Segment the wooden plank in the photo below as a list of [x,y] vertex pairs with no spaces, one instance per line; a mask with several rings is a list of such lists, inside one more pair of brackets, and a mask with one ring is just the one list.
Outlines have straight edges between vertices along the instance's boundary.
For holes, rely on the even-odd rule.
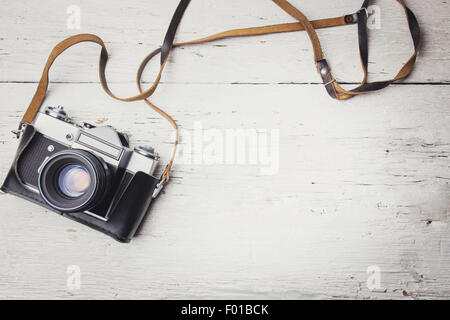
[[[46,0],[46,5],[32,1],[15,1],[9,4],[7,10],[0,11],[0,29],[8,31],[0,36],[0,81],[38,81],[46,58],[54,45],[66,37],[76,33],[94,33],[102,37],[107,43],[111,56],[108,68],[108,78],[114,82],[133,82],[138,65],[147,53],[160,45],[177,1],[158,0],[152,1],[137,0],[127,1],[111,0],[106,6],[103,2],[77,1],[81,11],[81,30],[67,29],[67,8],[75,2],[66,0]],[[248,38],[233,39],[176,50],[171,58],[163,81],[171,83],[307,83],[320,81],[313,62],[310,42],[304,33],[292,33]],[[234,28],[289,22],[294,21],[270,1],[218,1],[196,0],[188,9],[177,36],[178,40],[187,40]],[[424,36],[424,45],[415,70],[407,82],[412,83],[422,83],[449,82],[448,70],[450,64],[447,52],[449,22],[448,18],[449,4],[445,2],[417,1],[406,1],[419,19]],[[395,75],[412,53],[412,45],[403,11],[395,1],[376,1],[380,9],[380,30],[370,30],[370,80],[388,79]],[[357,48],[356,26],[346,26],[318,31],[327,57],[338,80],[346,82],[359,82],[362,76]],[[98,49],[91,45],[81,45],[63,56],[56,64],[52,74],[52,81],[69,82],[98,82],[97,65]],[[312,19],[336,16],[352,13],[360,7],[361,0],[349,0],[302,1],[296,0],[292,2]],[[145,81],[152,81],[154,75],[149,71],[145,77]]]
[[[393,86],[381,92],[343,102],[331,101],[321,85],[163,84],[154,100],[175,116],[182,129],[184,144],[199,122],[205,130],[214,129],[220,135],[230,129],[279,130],[279,171],[272,175],[261,175],[261,165],[241,164],[193,164],[178,162],[175,167],[173,180],[155,204],[138,237],[129,245],[120,244],[103,235],[11,195],[0,194],[1,221],[0,228],[0,298],[307,298],[450,298],[449,169],[450,135],[447,85]],[[166,161],[170,148],[169,127],[142,103],[121,103],[108,99],[97,84],[52,84],[46,105],[63,104],[76,119],[94,122],[101,120],[131,134],[132,144],[148,143],[154,145]],[[6,174],[17,145],[9,131],[15,128],[37,84],[0,84],[2,98],[0,136],[3,155],[0,159],[0,178]],[[78,265],[81,269],[81,289],[73,291],[66,288],[68,265]],[[381,289],[371,292],[367,287],[367,268],[374,265],[381,269]],[[115,84],[113,88],[122,93],[133,92],[133,83]]]

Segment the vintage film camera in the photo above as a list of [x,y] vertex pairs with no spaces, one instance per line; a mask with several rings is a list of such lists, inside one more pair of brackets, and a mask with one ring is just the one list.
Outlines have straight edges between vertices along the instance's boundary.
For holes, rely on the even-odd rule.
[[62,107],[48,107],[37,115],[32,124],[27,125],[23,130],[15,159],[1,190],[36,203],[105,233],[122,242],[128,242],[133,237],[148,209],[153,198],[157,196],[164,184],[153,175],[158,163],[159,157],[153,148],[140,146],[130,150],[128,137],[109,126],[95,126],[87,123],[79,124],[72,121]]

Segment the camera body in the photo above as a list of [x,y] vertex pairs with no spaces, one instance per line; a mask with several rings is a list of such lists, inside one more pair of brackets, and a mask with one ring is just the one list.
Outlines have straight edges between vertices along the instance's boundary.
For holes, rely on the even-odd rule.
[[87,123],[77,124],[70,119],[62,107],[48,107],[37,115],[32,124],[26,125],[21,134],[21,138],[15,159],[1,190],[36,203],[107,234],[122,242],[129,242],[134,235],[148,210],[152,199],[156,197],[163,185],[161,181],[153,176],[159,159],[153,148],[141,146],[133,149],[129,147],[128,137],[109,126],[95,126]]

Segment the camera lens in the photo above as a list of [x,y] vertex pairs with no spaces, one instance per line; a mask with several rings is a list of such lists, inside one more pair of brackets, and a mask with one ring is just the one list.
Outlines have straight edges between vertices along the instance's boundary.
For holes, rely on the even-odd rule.
[[91,184],[91,178],[87,169],[79,165],[71,164],[64,167],[59,174],[58,181],[58,185],[61,191],[66,195],[70,197],[78,197],[82,195],[86,192],[88,188]]
[[38,183],[40,194],[46,203],[59,211],[66,212],[80,212],[88,210],[97,205],[102,201],[108,190],[110,183],[110,174],[109,169],[102,159],[89,152],[84,150],[71,149],[58,152],[44,162],[40,170]]

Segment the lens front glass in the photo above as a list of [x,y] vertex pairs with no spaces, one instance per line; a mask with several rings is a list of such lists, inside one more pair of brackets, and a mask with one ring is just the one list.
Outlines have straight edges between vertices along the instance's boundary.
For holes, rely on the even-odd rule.
[[91,178],[89,173],[87,169],[80,165],[76,164],[69,164],[62,169],[59,174],[58,179],[58,186],[61,192],[66,196],[75,198],[83,195],[88,189],[91,184]]
[[56,153],[42,164],[39,174],[38,183],[39,191],[44,201],[50,206],[61,212],[81,212],[89,210],[101,204],[109,191],[110,185],[110,175],[109,168],[102,159],[88,151],[75,149],[68,149]]

